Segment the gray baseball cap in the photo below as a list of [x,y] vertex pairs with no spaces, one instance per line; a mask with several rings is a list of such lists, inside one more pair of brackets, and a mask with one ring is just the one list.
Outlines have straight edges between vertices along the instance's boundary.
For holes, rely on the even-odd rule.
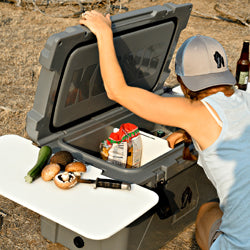
[[227,57],[223,47],[219,42],[212,38],[206,36],[198,35],[189,38],[182,44],[177,53],[176,57],[175,66],[175,70],[176,74],[180,76],[183,82],[187,88],[193,91],[198,91],[209,87],[221,85],[233,85],[236,83],[235,78],[229,70],[228,67]]

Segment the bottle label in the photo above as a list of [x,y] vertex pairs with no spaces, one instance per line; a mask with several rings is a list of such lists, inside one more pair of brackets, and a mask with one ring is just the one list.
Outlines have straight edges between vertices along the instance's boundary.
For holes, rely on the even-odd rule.
[[241,72],[240,73],[239,78],[239,82],[238,83],[242,85],[244,85],[248,83],[249,72],[248,71],[244,72],[245,71]]

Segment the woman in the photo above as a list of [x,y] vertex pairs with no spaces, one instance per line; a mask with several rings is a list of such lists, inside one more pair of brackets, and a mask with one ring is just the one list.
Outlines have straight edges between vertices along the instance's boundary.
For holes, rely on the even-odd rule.
[[[250,96],[245,92],[234,89],[235,79],[228,69],[226,55],[221,45],[214,39],[204,36],[199,36],[192,37],[185,41],[178,51],[176,58],[176,70],[177,78],[181,85],[185,97],[162,97],[145,90],[127,85],[115,54],[110,16],[105,16],[95,11],[85,13],[80,21],[81,24],[86,26],[96,35],[98,46],[101,72],[107,94],[109,98],[119,103],[136,114],[147,120],[160,124],[182,128],[190,135],[199,154],[198,162],[204,169],[208,177],[217,189],[220,203],[210,202],[203,205],[199,211],[196,223],[196,239],[202,249],[250,249],[250,199],[247,192],[250,188],[250,164],[247,160],[250,143]],[[175,143],[183,139],[183,133],[177,133],[168,137],[170,146],[174,147]]]

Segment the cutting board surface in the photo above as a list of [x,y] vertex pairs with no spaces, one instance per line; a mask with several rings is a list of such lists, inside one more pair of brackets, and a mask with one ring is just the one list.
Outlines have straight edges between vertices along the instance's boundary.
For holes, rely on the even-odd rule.
[[[52,182],[46,182],[39,178],[30,184],[25,182],[24,178],[28,171],[33,167],[37,160],[39,148],[33,145],[31,141],[16,135],[5,135],[0,137],[0,155],[1,161],[0,168],[2,175],[0,186],[0,194],[6,197],[63,226],[85,237],[96,240],[100,240],[108,238],[122,229],[135,220],[155,205],[158,201],[158,195],[151,191],[136,184],[132,184],[131,191],[100,188],[94,189],[92,185],[86,184],[77,184],[73,189],[65,190],[60,189]],[[93,166],[88,165],[84,178],[106,177],[101,175],[101,171]]]

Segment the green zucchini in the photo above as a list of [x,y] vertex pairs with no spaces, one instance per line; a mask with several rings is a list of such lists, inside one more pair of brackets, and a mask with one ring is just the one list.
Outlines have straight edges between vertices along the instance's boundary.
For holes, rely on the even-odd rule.
[[43,168],[46,164],[50,157],[52,153],[52,151],[50,147],[48,146],[42,146],[39,151],[38,158],[36,163],[34,167],[31,169],[29,171],[25,177],[25,181],[29,183],[32,183],[34,180],[35,179],[40,176],[41,172]]

